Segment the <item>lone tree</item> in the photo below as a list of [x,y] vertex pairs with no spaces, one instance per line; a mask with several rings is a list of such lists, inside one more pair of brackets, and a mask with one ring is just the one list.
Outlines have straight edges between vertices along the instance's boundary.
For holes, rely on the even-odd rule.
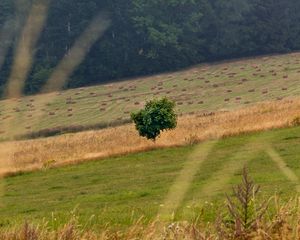
[[138,130],[140,136],[145,137],[150,140],[155,141],[162,131],[174,129],[177,125],[177,116],[174,110],[175,106],[175,102],[170,100],[165,97],[161,99],[157,100],[153,100],[146,103],[145,108],[136,113],[131,113],[131,118],[134,122],[136,126],[137,132]]

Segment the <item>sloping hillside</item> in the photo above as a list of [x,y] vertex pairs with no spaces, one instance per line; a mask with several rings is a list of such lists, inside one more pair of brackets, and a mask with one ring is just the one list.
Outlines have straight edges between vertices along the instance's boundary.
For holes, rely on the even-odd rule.
[[0,133],[2,138],[13,135],[20,135],[44,129],[49,129],[57,127],[98,125],[105,126],[115,122],[122,122],[129,118],[130,112],[142,107],[146,100],[166,96],[176,101],[178,114],[209,112],[229,110],[239,108],[259,102],[269,100],[275,100],[300,95],[299,77],[300,73],[300,53],[265,57],[214,64],[197,66],[184,71],[142,78],[115,83],[65,91],[61,92],[9,100],[1,101]]

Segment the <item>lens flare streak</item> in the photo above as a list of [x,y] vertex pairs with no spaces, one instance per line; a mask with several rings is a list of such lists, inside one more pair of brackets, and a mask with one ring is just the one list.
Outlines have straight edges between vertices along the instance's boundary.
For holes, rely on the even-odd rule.
[[161,210],[158,215],[161,218],[165,220],[172,220],[174,214],[182,202],[190,186],[194,179],[194,178],[202,164],[207,158],[210,153],[217,142],[218,141],[210,141],[200,145],[190,157],[187,161],[184,167],[177,178],[174,183],[171,187],[163,205]]
[[49,2],[48,0],[45,0],[34,3],[31,10],[26,23],[22,30],[16,50],[13,64],[10,76],[8,80],[7,93],[7,98],[21,97],[26,79],[28,74],[31,69],[34,56],[34,50],[39,37],[47,18],[47,14],[48,10]]
[[57,91],[61,90],[66,82],[70,76],[74,71],[78,65],[82,62],[88,52],[93,45],[107,29],[110,25],[110,21],[103,17],[102,14],[100,14],[94,18],[88,27],[85,31],[79,38],[71,49],[56,68],[50,78],[47,82],[42,91],[42,92]]

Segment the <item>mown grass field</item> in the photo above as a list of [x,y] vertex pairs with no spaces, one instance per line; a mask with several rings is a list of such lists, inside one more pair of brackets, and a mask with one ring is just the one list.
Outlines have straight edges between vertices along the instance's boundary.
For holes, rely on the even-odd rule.
[[122,121],[129,118],[130,112],[142,107],[146,100],[166,96],[176,101],[179,114],[205,112],[234,109],[266,100],[275,100],[288,97],[299,96],[300,92],[298,81],[300,74],[300,53],[240,60],[215,64],[196,66],[190,69],[173,73],[141,78],[115,83],[40,95],[4,101],[0,101],[0,137],[4,138],[15,134],[20,135],[40,130],[64,126],[83,126],[101,123],[105,125],[117,121]]
[[[147,220],[154,219],[164,207],[164,203],[170,188],[192,157],[201,158],[203,144],[158,150],[101,160],[55,169],[51,169],[4,178],[3,182],[0,213],[0,226],[9,226],[29,220],[34,222],[49,221],[50,225],[55,227],[69,220],[74,209],[81,222],[89,226],[110,224],[122,226],[130,225],[135,220],[142,216]],[[240,182],[241,168],[246,164],[253,179],[262,186],[262,197],[272,196],[276,193],[287,199],[297,194],[298,179],[290,181],[288,170],[300,177],[299,161],[300,157],[300,127],[246,135],[223,139],[213,144],[206,159],[197,167],[197,171],[185,196],[176,214],[176,219],[191,219],[201,213],[201,207],[205,206],[204,218],[209,219],[213,218],[216,210],[215,205],[222,205],[225,199],[224,194],[230,192],[231,185]],[[275,150],[285,163],[280,169],[277,162],[265,151],[269,145]],[[208,203],[214,203],[213,207]]]

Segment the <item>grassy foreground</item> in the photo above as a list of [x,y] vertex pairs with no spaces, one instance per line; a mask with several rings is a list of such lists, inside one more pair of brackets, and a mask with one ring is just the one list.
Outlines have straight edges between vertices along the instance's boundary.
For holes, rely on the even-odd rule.
[[[3,182],[0,215],[0,226],[9,226],[16,223],[21,223],[26,219],[34,222],[46,219],[54,227],[68,221],[75,210],[81,221],[93,225],[103,225],[107,223],[123,226],[129,225],[141,216],[152,221],[163,208],[169,190],[181,171],[192,158],[201,158],[201,149],[203,144],[191,146],[158,150],[102,160],[56,169],[52,169],[5,178]],[[247,163],[250,175],[263,188],[265,196],[270,196],[276,193],[288,198],[296,194],[300,172],[299,164],[300,156],[300,128],[291,128],[224,139],[214,143],[206,158],[199,166],[196,174],[176,214],[176,219],[190,219],[200,213],[200,207],[211,202],[215,205],[222,204],[224,200],[224,193],[230,192],[230,185],[240,182],[241,168]],[[272,160],[272,155],[265,150],[269,145],[279,155]],[[211,219],[214,215],[214,206],[206,213],[204,218]],[[278,164],[278,156],[285,162],[284,166]],[[290,173],[295,174],[296,178],[289,176]]]

